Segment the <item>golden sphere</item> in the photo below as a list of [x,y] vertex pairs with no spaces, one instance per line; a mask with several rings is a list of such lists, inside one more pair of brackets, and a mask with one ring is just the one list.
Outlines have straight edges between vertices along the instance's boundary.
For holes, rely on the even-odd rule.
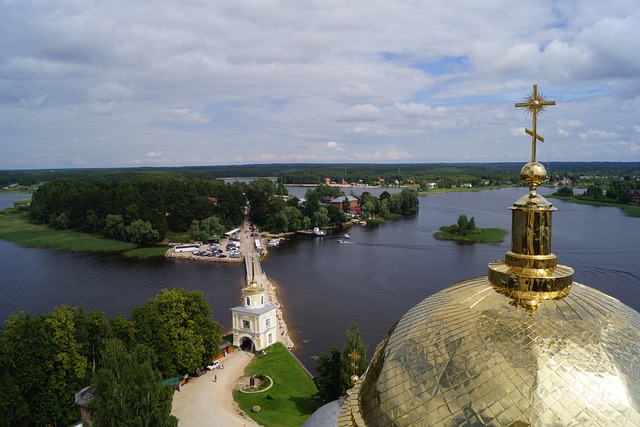
[[543,165],[537,162],[528,162],[521,170],[520,175],[522,180],[526,184],[531,188],[535,188],[543,182],[545,181],[547,175],[546,170]]

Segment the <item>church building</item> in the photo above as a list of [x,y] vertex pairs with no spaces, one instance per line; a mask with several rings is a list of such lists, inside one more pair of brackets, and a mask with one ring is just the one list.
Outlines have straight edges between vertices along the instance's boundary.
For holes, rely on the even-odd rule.
[[243,288],[241,293],[243,305],[232,308],[232,323],[233,345],[249,351],[259,351],[278,341],[278,336],[277,307],[266,303],[265,289],[256,282],[255,275],[252,275],[251,283],[247,287]]

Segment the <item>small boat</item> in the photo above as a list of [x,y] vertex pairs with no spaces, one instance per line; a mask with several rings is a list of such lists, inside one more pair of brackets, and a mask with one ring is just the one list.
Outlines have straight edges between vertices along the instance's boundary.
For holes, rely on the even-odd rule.
[[272,239],[271,239],[267,242],[267,246],[270,247],[275,247],[279,245],[280,243],[280,239],[276,238]]
[[338,238],[337,243],[345,243],[344,240],[340,239],[339,240]]
[[326,235],[326,231],[322,230],[321,231],[318,227],[314,227],[313,230],[302,230],[298,231],[299,234],[308,235],[310,236],[321,237]]
[[345,232],[344,237],[346,239],[350,239],[350,238],[349,234],[346,234]]

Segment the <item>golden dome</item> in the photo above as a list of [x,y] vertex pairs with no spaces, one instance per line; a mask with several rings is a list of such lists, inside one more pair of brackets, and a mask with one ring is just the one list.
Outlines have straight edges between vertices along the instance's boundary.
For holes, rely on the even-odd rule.
[[378,347],[366,372],[351,398],[343,408],[339,425],[394,426],[429,426],[480,425],[501,426],[640,425],[640,314],[615,299],[587,286],[574,283],[570,294],[560,300],[544,301],[535,312],[513,304],[513,299],[496,291],[486,276],[460,282],[427,298],[406,313],[391,329]]

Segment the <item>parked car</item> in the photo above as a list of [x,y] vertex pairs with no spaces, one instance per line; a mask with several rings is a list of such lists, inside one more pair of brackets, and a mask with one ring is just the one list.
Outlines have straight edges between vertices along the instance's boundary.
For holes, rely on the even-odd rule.
[[208,370],[212,370],[218,368],[219,368],[220,364],[219,361],[215,360],[217,361],[213,361],[206,366],[207,371]]

